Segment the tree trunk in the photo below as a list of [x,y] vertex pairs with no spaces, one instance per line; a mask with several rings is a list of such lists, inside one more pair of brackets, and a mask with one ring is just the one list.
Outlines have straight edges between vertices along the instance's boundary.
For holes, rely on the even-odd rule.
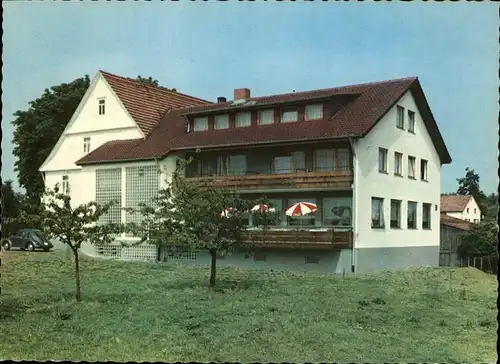
[[76,293],[75,295],[76,301],[81,301],[81,291],[80,280],[79,261],[78,251],[77,249],[73,249],[73,253],[75,258],[75,273],[76,289]]
[[211,264],[210,281],[209,285],[211,288],[215,287],[216,273],[216,262],[217,254],[216,250],[210,250],[211,258]]

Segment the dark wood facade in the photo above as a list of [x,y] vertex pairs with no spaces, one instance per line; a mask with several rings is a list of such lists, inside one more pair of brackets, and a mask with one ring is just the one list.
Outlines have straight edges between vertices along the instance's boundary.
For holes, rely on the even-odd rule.
[[250,231],[246,233],[244,237],[251,247],[283,248],[312,249],[341,249],[352,248],[352,243],[353,235],[352,231],[336,231],[332,229],[327,231],[309,231],[291,230],[281,231],[277,230],[261,231]]
[[[255,189],[261,190],[326,189],[350,189],[353,181],[352,164],[352,155],[349,144],[346,140],[346,142],[305,144],[298,143],[292,146],[259,147],[208,151],[186,156],[194,158],[192,162],[186,169],[186,178],[192,181],[228,189],[250,190]],[[332,156],[332,165],[326,168],[317,164],[317,152],[330,149]],[[234,171],[229,169],[225,163],[230,157],[236,155],[245,160],[242,170]],[[283,169],[279,169],[275,162],[281,157],[290,159],[290,165]]]

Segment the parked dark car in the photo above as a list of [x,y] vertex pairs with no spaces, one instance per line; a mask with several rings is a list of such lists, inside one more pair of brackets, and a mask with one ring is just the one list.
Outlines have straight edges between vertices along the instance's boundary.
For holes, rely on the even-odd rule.
[[37,229],[29,229],[25,228],[20,230],[16,233],[2,240],[1,245],[3,250],[9,250],[12,248],[20,248],[21,250],[32,251],[38,249],[46,251],[49,251],[53,246],[49,240],[44,236],[43,232]]

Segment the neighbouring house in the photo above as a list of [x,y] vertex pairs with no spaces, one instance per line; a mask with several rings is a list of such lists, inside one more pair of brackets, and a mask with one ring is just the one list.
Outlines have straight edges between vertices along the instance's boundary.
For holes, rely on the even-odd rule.
[[470,195],[442,195],[440,199],[441,212],[449,216],[457,218],[466,221],[475,223],[479,223],[482,219],[482,214],[481,210],[474,197]]
[[[148,122],[144,123],[141,109],[148,96],[135,100],[122,90],[133,81],[106,74],[98,73],[102,88],[90,88],[65,132],[42,168],[47,186],[60,182],[79,203],[92,200],[102,203],[115,199],[124,207],[134,207],[151,200],[176,168],[178,159],[192,156],[195,160],[185,169],[185,177],[200,183],[209,181],[217,186],[236,189],[250,198],[266,195],[281,214],[279,221],[263,238],[248,214],[248,237],[253,243],[253,248],[220,257],[221,265],[313,270],[336,273],[373,271],[418,266],[437,266],[439,262],[439,227],[440,167],[451,159],[417,78],[407,78],[317,90],[252,98],[250,89],[234,89],[234,100],[227,101],[223,96],[214,103],[173,94],[189,105],[157,105],[156,112],[147,112]],[[208,264],[208,253],[168,249],[161,252],[160,259],[189,261]],[[316,213],[292,219],[284,214],[285,207],[297,201],[313,202],[319,207]],[[123,256],[133,251],[118,245],[111,247],[85,247],[90,254]],[[103,221],[122,222],[137,221],[141,216],[127,214],[118,206],[103,217]],[[109,100],[109,112],[117,112],[112,119],[100,119],[99,113],[102,96]],[[113,122],[129,132],[104,135]],[[86,149],[86,138],[101,135],[99,142]],[[110,80],[122,85],[118,93]],[[65,143],[71,146],[71,154],[61,147]],[[156,258],[155,250],[147,250],[150,256]],[[152,93],[153,88],[146,88],[144,93]]]
[[463,266],[459,262],[460,258],[457,253],[458,249],[461,244],[463,234],[471,230],[473,223],[454,217],[453,217],[441,212],[440,221],[440,260],[439,262],[441,266]]

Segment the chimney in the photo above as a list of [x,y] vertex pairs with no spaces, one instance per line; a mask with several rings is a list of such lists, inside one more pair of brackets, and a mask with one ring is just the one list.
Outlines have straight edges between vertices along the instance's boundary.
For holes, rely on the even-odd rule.
[[227,101],[225,97],[217,97],[217,103],[225,103]]
[[249,99],[250,97],[250,89],[246,88],[241,88],[237,89],[234,89],[234,100],[242,100]]

